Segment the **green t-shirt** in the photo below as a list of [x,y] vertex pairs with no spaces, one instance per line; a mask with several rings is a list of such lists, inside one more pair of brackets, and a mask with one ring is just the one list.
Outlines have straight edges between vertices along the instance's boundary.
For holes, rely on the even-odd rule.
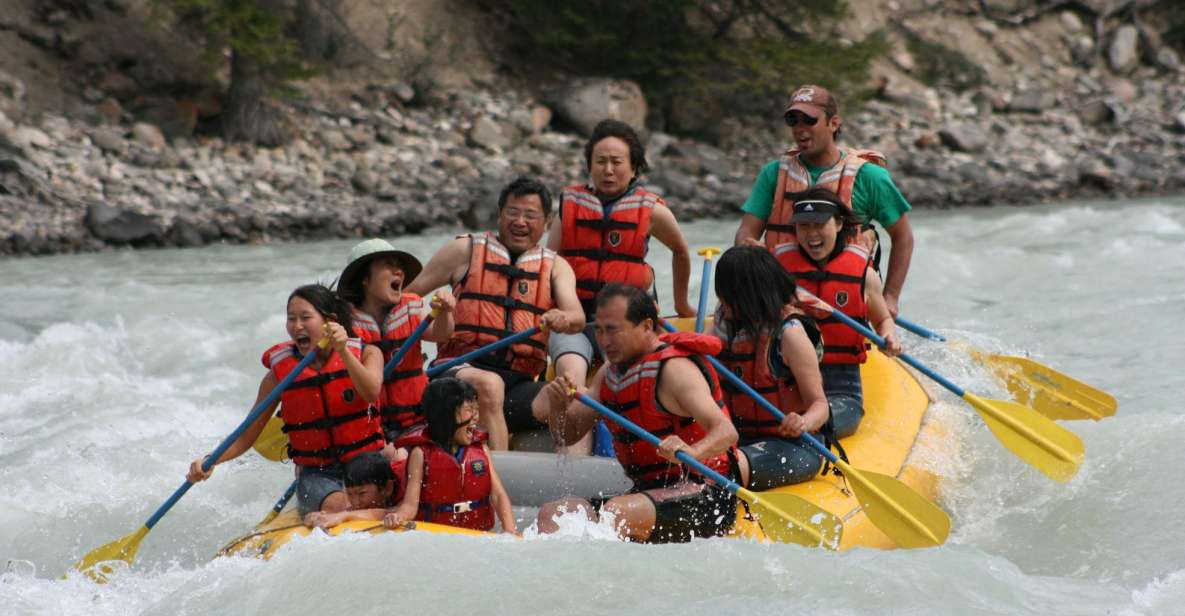
[[[852,207],[855,213],[865,221],[874,220],[886,228],[895,224],[903,214],[909,211],[911,207],[892,180],[888,170],[876,164],[867,163],[861,166],[854,181],[852,195]],[[757,177],[742,210],[766,221],[771,211],[778,178],[780,161],[776,159],[764,166]],[[813,167],[803,162],[813,184],[829,167]]]

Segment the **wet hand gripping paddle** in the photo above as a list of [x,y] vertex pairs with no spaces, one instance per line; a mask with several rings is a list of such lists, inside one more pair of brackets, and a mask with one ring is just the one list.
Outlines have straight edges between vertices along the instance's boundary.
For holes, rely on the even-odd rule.
[[[1078,436],[1028,407],[1013,402],[981,398],[964,390],[906,354],[900,354],[900,359],[967,402],[977,411],[992,432],[1003,445],[1024,461],[1051,478],[1061,482],[1069,481],[1076,473],[1084,458],[1084,445]],[[833,316],[883,348],[886,341],[867,327],[809,293],[800,289],[801,293],[815,301],[815,307],[828,310]]]
[[[904,548],[931,547],[943,544],[949,534],[951,523],[949,517],[943,510],[894,477],[871,471],[856,469],[836,456],[809,433],[804,432],[801,437],[810,447],[841,470],[862,508],[872,522],[897,544]],[[719,375],[746,393],[766,411],[781,421],[785,415],[714,357],[705,356]],[[669,331],[676,331],[670,323],[663,322],[663,327]]]
[[716,247],[707,247],[709,248],[700,249],[697,254],[704,257],[704,262],[701,279],[698,309],[695,324],[695,333],[702,333],[704,328],[708,297],[708,290],[710,286],[712,267],[711,263],[714,256],[721,253],[720,249]]
[[[1019,403],[1030,406],[1039,413],[1051,419],[1075,420],[1084,419],[1098,420],[1115,415],[1118,405],[1116,399],[1108,393],[1035,361],[1023,357],[984,353],[961,343],[954,344],[987,367],[1000,380]],[[944,337],[920,325],[899,317],[895,320],[901,327],[917,335],[937,341],[946,341]]]
[[[74,569],[84,573],[93,580],[104,584],[116,569],[108,564],[111,561],[122,561],[131,565],[142,540],[159,521],[188,491],[194,484],[187,479],[152,515],[143,526],[133,533],[91,551],[74,564]],[[287,376],[276,385],[266,398],[254,407],[240,425],[218,445],[216,449],[207,456],[200,468],[207,473],[213,465],[240,436],[273,404],[277,401],[282,393],[313,360],[316,356],[316,352],[309,352]],[[319,344],[320,348],[326,348],[329,343],[328,337],[323,337]]]
[[[775,542],[796,544],[811,547],[838,548],[842,533],[842,520],[823,509],[793,494],[769,493],[756,494],[718,473],[680,449],[675,456],[685,464],[731,492],[749,504],[750,511],[759,522],[766,536]],[[657,447],[661,441],[655,436],[636,424],[597,401],[584,394],[579,394],[576,399],[640,438]]]

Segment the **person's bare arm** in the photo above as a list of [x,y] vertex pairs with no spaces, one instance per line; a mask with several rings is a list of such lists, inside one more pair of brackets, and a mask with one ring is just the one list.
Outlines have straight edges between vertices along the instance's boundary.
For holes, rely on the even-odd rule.
[[805,330],[800,326],[795,326],[782,331],[780,350],[783,361],[790,369],[793,376],[805,409],[801,414],[789,413],[781,426],[785,435],[792,438],[798,438],[804,432],[816,432],[824,426],[828,418],[829,412],[828,402],[823,389],[821,373],[815,348]]
[[483,444],[483,449],[489,461],[489,470],[491,477],[491,492],[490,497],[492,506],[494,507],[504,532],[517,534],[516,521],[514,517],[511,501],[504,487],[496,470],[494,460],[488,447]]
[[432,256],[417,277],[406,287],[406,291],[425,297],[429,296],[432,292],[441,287],[457,282],[467,268],[470,255],[470,239],[466,237],[459,237],[451,240]]
[[694,419],[706,432],[705,437],[693,445],[689,445],[674,435],[666,437],[659,446],[659,453],[671,461],[677,461],[675,454],[680,448],[696,459],[704,459],[724,452],[738,441],[738,435],[732,423],[713,399],[709,385],[697,366],[688,358],[678,357],[667,361],[663,364],[659,389],[656,395],[666,409],[673,414]]
[[542,320],[546,327],[551,331],[569,334],[581,333],[585,326],[585,316],[576,291],[574,272],[569,264],[562,257],[556,256],[552,270],[552,294],[556,307],[548,311],[542,316]]
[[891,246],[887,271],[883,294],[886,306],[890,314],[894,317],[898,314],[900,296],[908,273],[914,246],[914,237],[909,219],[907,214],[902,214],[898,221],[886,229],[891,240]]
[[690,251],[685,238],[671,210],[664,205],[654,207],[651,220],[651,235],[672,251],[673,295],[676,313],[681,317],[696,317],[696,310],[688,301],[688,286],[691,270]]
[[454,315],[456,300],[451,291],[445,287],[436,291],[428,303],[437,314],[431,327],[424,333],[423,340],[440,344],[447,341],[453,336],[455,324]]
[[734,237],[734,245],[741,246],[749,245],[756,246],[763,246],[761,239],[765,230],[766,221],[758,217],[748,213],[744,213],[739,226]]
[[381,350],[375,346],[368,345],[363,347],[361,359],[354,356],[348,349],[348,334],[342,326],[335,322],[329,322],[328,327],[328,333],[333,351],[341,357],[357,393],[367,402],[377,402],[381,392],[383,377],[383,358]]
[[403,498],[392,511],[388,512],[382,519],[384,525],[388,528],[394,528],[406,522],[414,520],[418,511],[421,488],[424,472],[424,454],[418,446],[411,450],[407,462],[407,484]]
[[882,350],[889,356],[896,356],[903,351],[896,333],[896,328],[894,318],[890,312],[882,292],[882,284],[879,277],[875,271],[870,268],[865,272],[865,299],[869,321],[877,333],[886,340],[887,344]]
[[562,247],[562,227],[561,214],[559,210],[553,215],[549,224],[548,236],[546,243],[547,248],[558,253]]

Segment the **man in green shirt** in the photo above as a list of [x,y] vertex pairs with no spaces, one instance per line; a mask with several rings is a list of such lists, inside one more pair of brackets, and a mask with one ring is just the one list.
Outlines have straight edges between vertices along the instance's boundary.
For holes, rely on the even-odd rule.
[[[791,151],[780,160],[773,160],[762,168],[742,209],[743,217],[735,236],[735,244],[762,245],[761,238],[766,235],[766,245],[778,243],[773,237],[785,238],[790,229],[789,221],[793,208],[792,194],[815,185],[830,187],[866,222],[876,221],[886,229],[891,240],[891,250],[883,293],[890,312],[896,317],[899,298],[908,270],[913,248],[913,235],[907,214],[911,207],[893,182],[878,153],[838,147],[836,140],[842,127],[837,102],[832,94],[820,86],[806,85],[795,91],[784,115],[795,142]],[[871,252],[874,248],[874,235],[869,231],[861,236],[861,241]]]

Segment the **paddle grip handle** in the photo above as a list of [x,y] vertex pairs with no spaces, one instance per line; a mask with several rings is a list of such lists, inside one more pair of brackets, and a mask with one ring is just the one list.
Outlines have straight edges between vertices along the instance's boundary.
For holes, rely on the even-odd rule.
[[439,365],[430,367],[427,372],[428,377],[433,377],[455,366],[485,355],[489,353],[503,348],[535,335],[542,331],[538,326],[517,333],[470,352],[449,360]]
[[[872,330],[841,311],[827,304],[820,299],[807,292],[800,289],[800,292],[814,298],[821,304],[830,308],[832,316],[868,338],[882,348],[886,347],[886,341]],[[964,390],[927,367],[909,355],[903,353],[897,356],[907,364],[921,372],[961,398],[966,394]]]
[[916,323],[900,317],[896,317],[895,321],[899,326],[916,335],[926,338],[942,342],[946,341],[945,337]]
[[[661,442],[658,438],[635,423],[597,401],[584,394],[579,394],[577,399],[581,402],[624,428],[636,436],[657,447]],[[675,455],[679,460],[735,494],[742,488],[737,483],[720,474],[682,450],[678,450]]]
[[[315,351],[307,354],[289,374],[277,384],[265,399],[255,406],[239,426],[219,444],[203,462],[201,467],[204,472],[208,472],[214,464],[260,415],[279,399],[280,395],[313,360],[316,355]],[[152,515],[145,524],[145,527],[151,529],[194,484],[187,479]]]

